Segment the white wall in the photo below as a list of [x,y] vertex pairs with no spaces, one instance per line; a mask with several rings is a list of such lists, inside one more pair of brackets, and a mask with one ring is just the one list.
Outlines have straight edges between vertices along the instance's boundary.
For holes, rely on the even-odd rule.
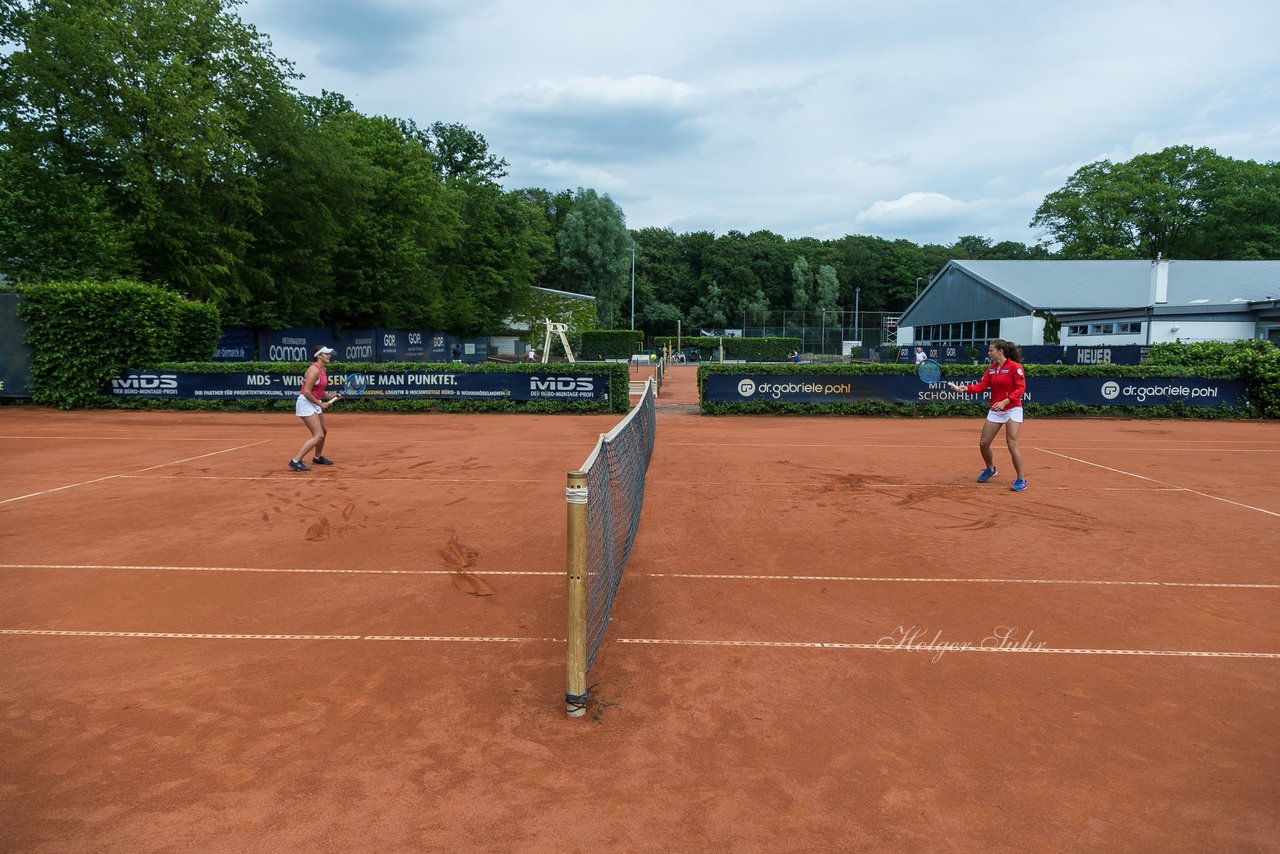
[[1000,319],[1000,338],[1013,342],[1021,346],[1038,345],[1043,343],[1043,336],[1044,320],[1031,315]]
[[1188,343],[1207,341],[1231,341],[1254,338],[1256,334],[1256,325],[1252,320],[1245,322],[1199,321],[1188,321],[1176,318],[1170,319],[1156,318],[1152,324],[1151,333],[1151,343],[1165,343],[1177,341]]

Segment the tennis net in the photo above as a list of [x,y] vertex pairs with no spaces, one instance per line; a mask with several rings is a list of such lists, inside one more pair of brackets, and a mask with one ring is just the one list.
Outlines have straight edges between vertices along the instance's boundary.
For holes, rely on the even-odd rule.
[[646,474],[654,445],[656,383],[650,377],[638,402],[621,422],[601,437],[580,470],[568,473],[568,633],[566,709],[570,717],[584,714],[587,700],[586,674],[594,661],[609,622],[612,605],[639,526]]

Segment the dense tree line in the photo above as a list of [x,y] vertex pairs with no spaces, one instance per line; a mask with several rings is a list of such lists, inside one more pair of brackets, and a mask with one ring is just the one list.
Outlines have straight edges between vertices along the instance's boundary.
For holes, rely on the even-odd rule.
[[528,305],[531,284],[596,296],[599,325],[624,328],[630,322],[633,258],[636,326],[652,334],[672,334],[680,321],[687,327],[732,327],[782,310],[852,310],[857,292],[862,311],[898,311],[916,296],[916,286],[953,258],[1146,257],[1280,258],[1280,167],[1228,159],[1206,149],[1174,148],[1117,165],[1104,161],[1086,166],[1046,199],[1033,220],[1048,236],[1038,247],[968,235],[947,246],[853,235],[834,240],[788,239],[771,232],[683,233],[657,228],[629,230],[618,204],[593,190],[503,189],[507,163],[490,150],[482,135],[461,125],[364,115],[339,93],[301,94],[291,62],[274,55],[269,40],[234,14],[240,0],[14,0],[0,5],[0,272],[15,280],[135,278],[217,306],[226,323],[271,327],[305,324],[445,328],[460,333],[493,332]]

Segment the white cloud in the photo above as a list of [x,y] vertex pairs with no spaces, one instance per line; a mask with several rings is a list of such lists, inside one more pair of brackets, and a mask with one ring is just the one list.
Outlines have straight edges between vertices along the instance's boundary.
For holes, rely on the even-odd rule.
[[772,230],[790,237],[867,233],[922,242],[951,242],[964,233],[1032,243],[1029,221],[1041,201],[1081,166],[1102,157],[1118,161],[1176,144],[1213,147],[1227,157],[1280,161],[1280,52],[1274,48],[1280,8],[1269,0],[1127,0],[1084,0],[1063,6],[1038,6],[1004,0],[959,4],[938,0],[790,0],[785,4],[743,4],[737,0],[653,0],[640,6],[605,0],[590,7],[561,0],[533,4],[516,0],[378,0],[356,5],[336,0],[248,0],[239,12],[273,37],[278,55],[297,60],[306,92],[342,91],[364,112],[464,124],[485,135],[494,153],[511,162],[510,186],[542,186],[554,191],[588,185],[614,196],[633,227]]

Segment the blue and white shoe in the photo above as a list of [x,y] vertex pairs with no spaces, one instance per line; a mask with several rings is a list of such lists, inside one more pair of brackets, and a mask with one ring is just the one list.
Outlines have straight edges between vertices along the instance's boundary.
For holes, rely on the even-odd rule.
[[1028,487],[1027,480],[1018,477],[1010,487],[1011,491],[1018,492],[1025,491]]
[[997,474],[997,469],[994,467],[984,468],[983,472],[978,476],[977,481],[979,483],[984,483],[986,482]]

